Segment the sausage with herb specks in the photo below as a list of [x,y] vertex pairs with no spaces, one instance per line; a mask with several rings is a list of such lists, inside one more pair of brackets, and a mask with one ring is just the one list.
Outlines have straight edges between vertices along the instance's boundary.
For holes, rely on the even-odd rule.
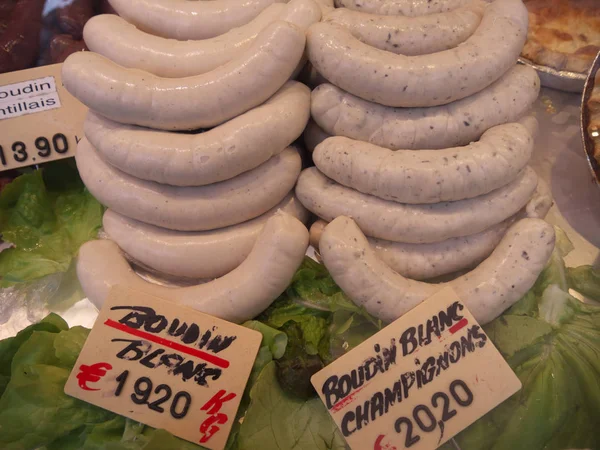
[[429,243],[442,241],[450,238],[470,235],[483,231],[515,214],[528,203],[536,188],[538,178],[533,169],[526,167],[510,184],[484,195],[469,199],[425,205],[411,205],[393,202],[377,198],[340,185],[323,175],[315,166],[304,170],[299,177],[295,191],[298,198],[307,209],[323,219],[330,221],[339,216],[348,216],[353,218],[367,235],[397,242],[418,243]]
[[443,288],[450,286],[463,301],[480,324],[485,324],[497,317],[516,302],[531,288],[550,257],[555,244],[555,235],[553,227],[541,219],[523,219],[513,225],[490,256],[474,270],[447,283],[430,284],[405,278],[388,267],[372,250],[360,229],[350,218],[342,216],[337,218],[326,227],[320,240],[320,253],[325,265],[334,280],[355,304],[363,307],[371,314],[386,322],[392,322]]
[[538,96],[540,85],[539,77],[533,68],[518,64],[492,85],[471,97],[443,106],[427,108],[392,108],[365,101],[346,92],[330,84],[322,84],[312,91],[311,114],[314,121],[329,135],[344,136],[394,150],[401,149],[439,149],[464,145],[476,140],[489,128],[505,123],[517,121],[531,106]]
[[332,137],[325,140],[316,147],[313,153],[313,159],[318,169],[325,175],[343,185],[364,193],[387,200],[412,204],[427,204],[471,198],[486,194],[513,181],[527,164],[533,152],[533,139],[526,127],[518,123],[510,123],[491,128],[484,133],[479,141],[464,147],[457,147],[440,150],[400,150],[394,151],[367,143],[343,137]]
[[483,17],[476,31],[463,43],[452,49],[426,55],[412,56],[398,55],[371,47],[355,38],[350,31],[338,26],[323,22],[312,25],[307,32],[307,55],[315,69],[333,84],[350,93],[366,100],[393,107],[419,107],[444,105],[473,95],[495,82],[515,64],[526,40],[528,23],[528,12],[521,0],[498,0],[486,6]]
[[406,56],[414,56],[439,52],[453,48],[465,41],[472,35],[481,21],[484,8],[484,3],[476,1],[449,12],[435,14],[419,17],[385,16],[339,8],[329,14],[322,20],[326,23],[342,26],[350,31],[354,37],[366,44],[379,49]]

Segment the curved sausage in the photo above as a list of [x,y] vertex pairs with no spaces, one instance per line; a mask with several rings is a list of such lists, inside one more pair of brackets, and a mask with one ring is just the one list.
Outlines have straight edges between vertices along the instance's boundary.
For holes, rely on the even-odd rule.
[[451,11],[470,2],[470,0],[335,0],[336,7],[376,14],[389,15],[398,15],[414,17]]
[[289,22],[276,21],[265,28],[256,38],[249,49],[240,56],[210,72],[192,77],[177,79],[164,79],[136,69],[126,69],[93,52],[82,52],[74,54],[65,61],[62,71],[63,82],[68,91],[92,110],[116,122],[139,125],[159,129],[179,130],[212,127],[243,113],[267,100],[286,82],[295,69],[303,54],[305,38],[303,31]]
[[161,77],[173,78],[193,76],[211,71],[237,57],[247,50],[260,31],[275,20],[283,20],[294,24],[305,31],[311,24],[319,21],[321,16],[320,7],[312,0],[293,0],[288,4],[272,4],[251,22],[215,38],[201,41],[177,41],[154,36],[143,32],[116,15],[100,15],[93,18],[85,25],[84,36],[86,43],[91,50],[104,56],[123,67],[141,69]]
[[307,125],[303,135],[304,141],[306,148],[309,152],[313,152],[316,147],[323,141],[331,136],[324,132],[314,121],[310,120]]
[[180,40],[197,40],[211,38],[225,33],[232,29],[246,24],[256,17],[262,11],[273,3],[285,3],[285,0],[232,0],[195,1],[183,0],[110,0],[111,5],[121,17],[145,32],[158,36]]
[[527,66],[517,65],[496,82],[484,90],[468,98],[443,106],[427,108],[390,108],[357,98],[330,84],[319,85],[312,93],[311,110],[313,119],[327,134],[344,136],[394,150],[399,149],[439,149],[468,144],[476,140],[488,129],[494,126],[518,120],[531,106],[537,97],[540,89],[539,78],[535,70]]
[[76,40],[67,34],[60,34],[55,36],[51,39],[49,48],[50,50],[50,58],[52,63],[55,64],[64,62],[68,56],[78,51],[88,50],[83,40]]
[[236,224],[257,217],[270,209],[282,200],[293,187],[301,168],[300,157],[296,149],[290,147],[261,165],[232,179],[201,187],[176,187],[138,179],[122,172],[103,161],[85,137],[79,143],[76,154],[77,167],[84,183],[91,193],[104,205],[128,217],[161,227],[183,231],[199,231],[216,229]]
[[25,69],[31,67],[35,64],[40,48],[40,34],[42,27],[42,16],[45,0],[19,0],[12,9],[10,16],[10,20],[0,39],[0,73],[15,71]]
[[197,279],[208,279],[222,276],[241,264],[250,252],[265,222],[279,211],[287,213],[305,223],[308,219],[309,213],[291,192],[281,202],[261,216],[243,223],[211,231],[197,232],[182,232],[169,230],[130,219],[109,209],[105,213],[103,219],[104,231],[113,239],[132,261],[159,272],[173,276]]
[[366,44],[379,49],[407,56],[421,55],[439,52],[453,48],[465,41],[472,35],[480,23],[484,9],[484,3],[474,2],[449,12],[435,14],[419,17],[383,16],[340,8],[328,14],[323,21],[348,29],[354,37]]
[[501,0],[489,4],[477,29],[465,42],[452,49],[426,55],[412,56],[398,55],[371,47],[359,41],[347,29],[323,22],[312,25],[307,34],[307,54],[315,69],[333,84],[350,93],[366,100],[393,107],[416,107],[444,105],[479,92],[497,80],[515,64],[526,40],[528,23],[528,12],[521,0]]
[[308,210],[328,221],[342,215],[352,217],[366,234],[370,236],[398,242],[415,243],[429,243],[442,241],[454,237],[465,236],[481,232],[517,213],[531,198],[537,186],[537,174],[527,166],[514,181],[503,187],[484,195],[470,199],[426,205],[409,205],[383,200],[337,184],[320,173],[317,168],[305,169],[299,177],[296,188],[296,196]]
[[81,40],[83,36],[83,30],[86,23],[94,14],[94,0],[73,0],[65,6],[58,9],[57,14],[57,24],[61,32],[69,35],[75,40]]
[[555,235],[553,227],[541,219],[523,219],[512,226],[489,258],[472,271],[447,283],[429,284],[404,278],[382,262],[369,246],[365,236],[351,219],[341,216],[327,226],[321,238],[320,249],[324,263],[334,280],[356,304],[362,306],[371,314],[386,322],[395,320],[443,288],[450,286],[463,301],[480,325],[488,323],[517,301],[531,288],[550,257],[554,247]]
[[[539,179],[536,191],[526,206],[519,213],[492,227],[479,233],[467,236],[448,239],[437,243],[421,244],[400,243],[381,239],[367,237],[370,246],[380,259],[396,272],[408,278],[419,280],[430,279],[475,267],[492,253],[504,235],[509,226],[516,221],[525,218],[537,218],[544,219],[552,203],[543,180]],[[321,235],[328,222],[319,219],[310,227],[310,244],[318,250]]]
[[308,231],[300,221],[284,213],[279,213],[267,220],[248,256],[239,266],[226,275],[210,282],[196,286],[184,288],[172,288],[153,284],[143,280],[135,274],[121,253],[117,244],[109,240],[99,240],[89,241],[80,247],[77,265],[77,273],[84,292],[91,302],[100,308],[104,302],[112,285],[120,285],[189,306],[200,311],[233,322],[240,323],[253,318],[265,309],[287,288],[304,257],[308,242]]
[[427,204],[460,200],[486,194],[507,184],[516,178],[527,164],[533,152],[533,139],[527,129],[519,123],[510,123],[491,128],[484,133],[479,141],[464,147],[458,147],[441,150],[392,150],[344,137],[330,137],[314,148],[313,159],[316,166],[323,174],[343,185],[386,200],[412,204]]
[[310,90],[300,83],[290,81],[265,103],[211,130],[196,134],[185,134],[151,130],[129,125],[122,125],[104,118],[90,111],[84,124],[85,135],[105,161],[123,171],[138,178],[179,186],[196,186],[205,185],[229,179],[258,166],[290,145],[302,132],[309,118]]

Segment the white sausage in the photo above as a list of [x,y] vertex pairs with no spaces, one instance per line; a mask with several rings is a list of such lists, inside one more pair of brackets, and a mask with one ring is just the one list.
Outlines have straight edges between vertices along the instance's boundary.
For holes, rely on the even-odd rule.
[[341,8],[347,8],[353,10],[376,14],[389,15],[399,15],[412,17],[416,17],[431,14],[447,12],[455,9],[470,2],[470,0],[335,0],[336,7]]
[[103,226],[110,239],[114,240],[132,261],[164,274],[185,278],[204,279],[220,277],[239,266],[248,255],[266,221],[280,210],[304,222],[308,221],[309,213],[292,194],[288,194],[281,202],[263,215],[243,223],[211,231],[197,232],[179,232],[153,226],[128,218],[109,209],[103,215]]
[[493,126],[517,120],[529,109],[537,97],[540,89],[539,78],[535,70],[527,66],[519,65],[514,67],[498,81],[482,91],[470,97],[445,106],[426,108],[392,108],[383,106],[357,98],[330,84],[319,85],[312,93],[311,110],[313,119],[327,134],[344,136],[391,149],[437,149],[465,145],[479,138],[485,131]]
[[203,312],[234,322],[240,323],[253,318],[269,306],[288,286],[295,272],[302,262],[308,243],[308,232],[302,223],[289,215],[281,213],[270,218],[264,226],[247,258],[236,268],[225,276],[201,285],[184,288],[172,288],[153,284],[143,280],[135,274],[121,253],[117,244],[109,240],[98,240],[86,242],[80,249],[77,264],[77,273],[84,292],[92,303],[101,308],[111,287],[119,285],[189,306]]
[[[425,244],[415,244],[403,243],[368,237],[369,244],[379,258],[395,271],[408,278],[419,280],[429,279],[475,267],[492,253],[510,225],[516,221],[526,217],[544,219],[552,203],[542,179],[539,179],[536,191],[525,207],[519,213],[492,227],[479,233],[463,237],[451,238],[441,242]],[[310,228],[310,241],[312,246],[318,250],[320,238],[327,222],[318,219]]]
[[537,176],[531,168],[526,167],[518,177],[508,185],[484,195],[470,199],[426,205],[409,205],[383,200],[340,185],[329,179],[319,172],[317,168],[308,168],[301,173],[296,186],[296,196],[308,210],[328,221],[342,215],[352,217],[367,235],[397,242],[418,243],[438,242],[454,237],[465,236],[481,232],[517,213],[528,202],[536,188]]
[[290,147],[261,165],[232,179],[201,187],[176,187],[138,179],[122,172],[103,161],[85,138],[80,141],[76,154],[76,160],[80,175],[87,188],[101,203],[125,216],[158,226],[181,231],[202,231],[225,227],[246,221],[259,216],[269,210],[283,199],[293,187],[300,171],[301,165],[300,157],[296,149]]
[[518,123],[510,123],[492,128],[485,132],[479,141],[466,146],[439,150],[390,150],[371,144],[342,137],[331,137],[319,144],[314,150],[313,159],[318,169],[325,175],[343,185],[383,199],[410,204],[426,204],[466,199],[486,194],[505,185],[514,180],[530,160],[533,150],[533,140],[527,129]]
[[362,306],[371,314],[386,322],[395,320],[443,288],[450,286],[463,301],[480,325],[488,323],[517,301],[531,288],[550,257],[554,246],[555,236],[553,227],[541,219],[523,219],[512,226],[490,257],[469,273],[447,283],[429,284],[404,278],[381,261],[369,246],[367,240],[358,227],[350,218],[341,216],[327,226],[321,238],[320,249],[324,263],[334,280],[356,304]]
[[212,71],[197,76],[178,79],[166,79],[135,69],[126,69],[93,52],[77,52],[68,57],[62,68],[63,84],[71,94],[91,109],[116,122],[173,130],[194,129],[218,125],[264,102],[282,86],[292,74],[303,55],[305,39],[305,34],[300,28],[287,22],[276,21],[265,28],[243,54]]
[[111,5],[120,16],[140,29],[156,36],[181,40],[195,40],[211,38],[225,33],[232,29],[246,24],[256,17],[263,10],[273,3],[285,3],[285,0],[217,0],[211,1],[201,0],[197,1],[181,0],[109,0]]
[[320,7],[322,11],[322,15],[323,17],[334,9],[334,0],[315,0]]
[[118,124],[102,117],[90,111],[84,124],[85,135],[105,161],[125,172],[138,178],[179,186],[199,186],[226,180],[258,166],[280,152],[300,136],[309,118],[310,102],[310,92],[307,86],[292,81],[287,83],[266,103],[206,132],[195,134],[185,134],[151,130],[135,126]]
[[481,20],[484,8],[483,3],[474,2],[449,12],[434,14],[420,17],[384,16],[340,8],[328,14],[323,21],[344,27],[349,30],[354,37],[366,44],[379,49],[402,55],[411,56],[427,54],[444,51],[455,47],[469,38],[474,32]]
[[486,7],[483,17],[476,31],[463,43],[452,49],[426,55],[412,56],[398,55],[371,47],[359,41],[347,29],[323,22],[312,25],[307,34],[307,54],[314,68],[333,84],[350,93],[366,100],[393,107],[415,107],[443,105],[467,97],[480,91],[496,81],[515,64],[526,40],[528,23],[528,12],[521,0],[497,0]]
[[306,148],[309,152],[313,152],[316,147],[323,141],[331,136],[324,132],[314,121],[310,120],[307,125],[303,135]]
[[173,78],[193,76],[208,72],[241,55],[250,45],[260,31],[275,20],[283,20],[294,24],[305,31],[311,24],[320,21],[321,10],[313,0],[292,0],[288,5],[279,3],[270,6],[252,21],[242,27],[233,29],[223,35],[210,39],[199,41],[179,41],[158,37],[145,33],[118,16],[113,14],[99,15],[91,18],[85,25],[83,34],[87,47],[92,51],[104,56],[123,67],[140,69],[161,77]]

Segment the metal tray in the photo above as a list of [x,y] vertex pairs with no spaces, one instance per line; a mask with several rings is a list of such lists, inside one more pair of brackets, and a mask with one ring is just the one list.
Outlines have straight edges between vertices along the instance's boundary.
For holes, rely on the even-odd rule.
[[574,72],[556,70],[549,67],[535,64],[526,58],[520,57],[517,61],[522,64],[527,65],[535,69],[540,77],[541,85],[544,86],[568,92],[580,93],[583,91],[586,79],[586,74]]
[[589,134],[588,129],[590,122],[590,113],[587,107],[587,103],[591,96],[595,81],[596,74],[600,71],[600,51],[595,59],[587,78],[584,88],[582,97],[581,116],[581,131],[583,142],[583,147],[587,157],[588,162],[597,184],[600,186],[600,164],[594,156],[594,143],[591,136]]

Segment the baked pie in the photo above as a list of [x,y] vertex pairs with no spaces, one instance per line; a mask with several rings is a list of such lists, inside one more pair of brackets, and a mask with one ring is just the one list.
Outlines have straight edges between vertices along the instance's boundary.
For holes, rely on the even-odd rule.
[[596,55],[600,50],[600,0],[523,0],[529,12],[529,29],[526,43],[521,55],[535,64],[549,67],[558,70],[582,73],[588,72]]

